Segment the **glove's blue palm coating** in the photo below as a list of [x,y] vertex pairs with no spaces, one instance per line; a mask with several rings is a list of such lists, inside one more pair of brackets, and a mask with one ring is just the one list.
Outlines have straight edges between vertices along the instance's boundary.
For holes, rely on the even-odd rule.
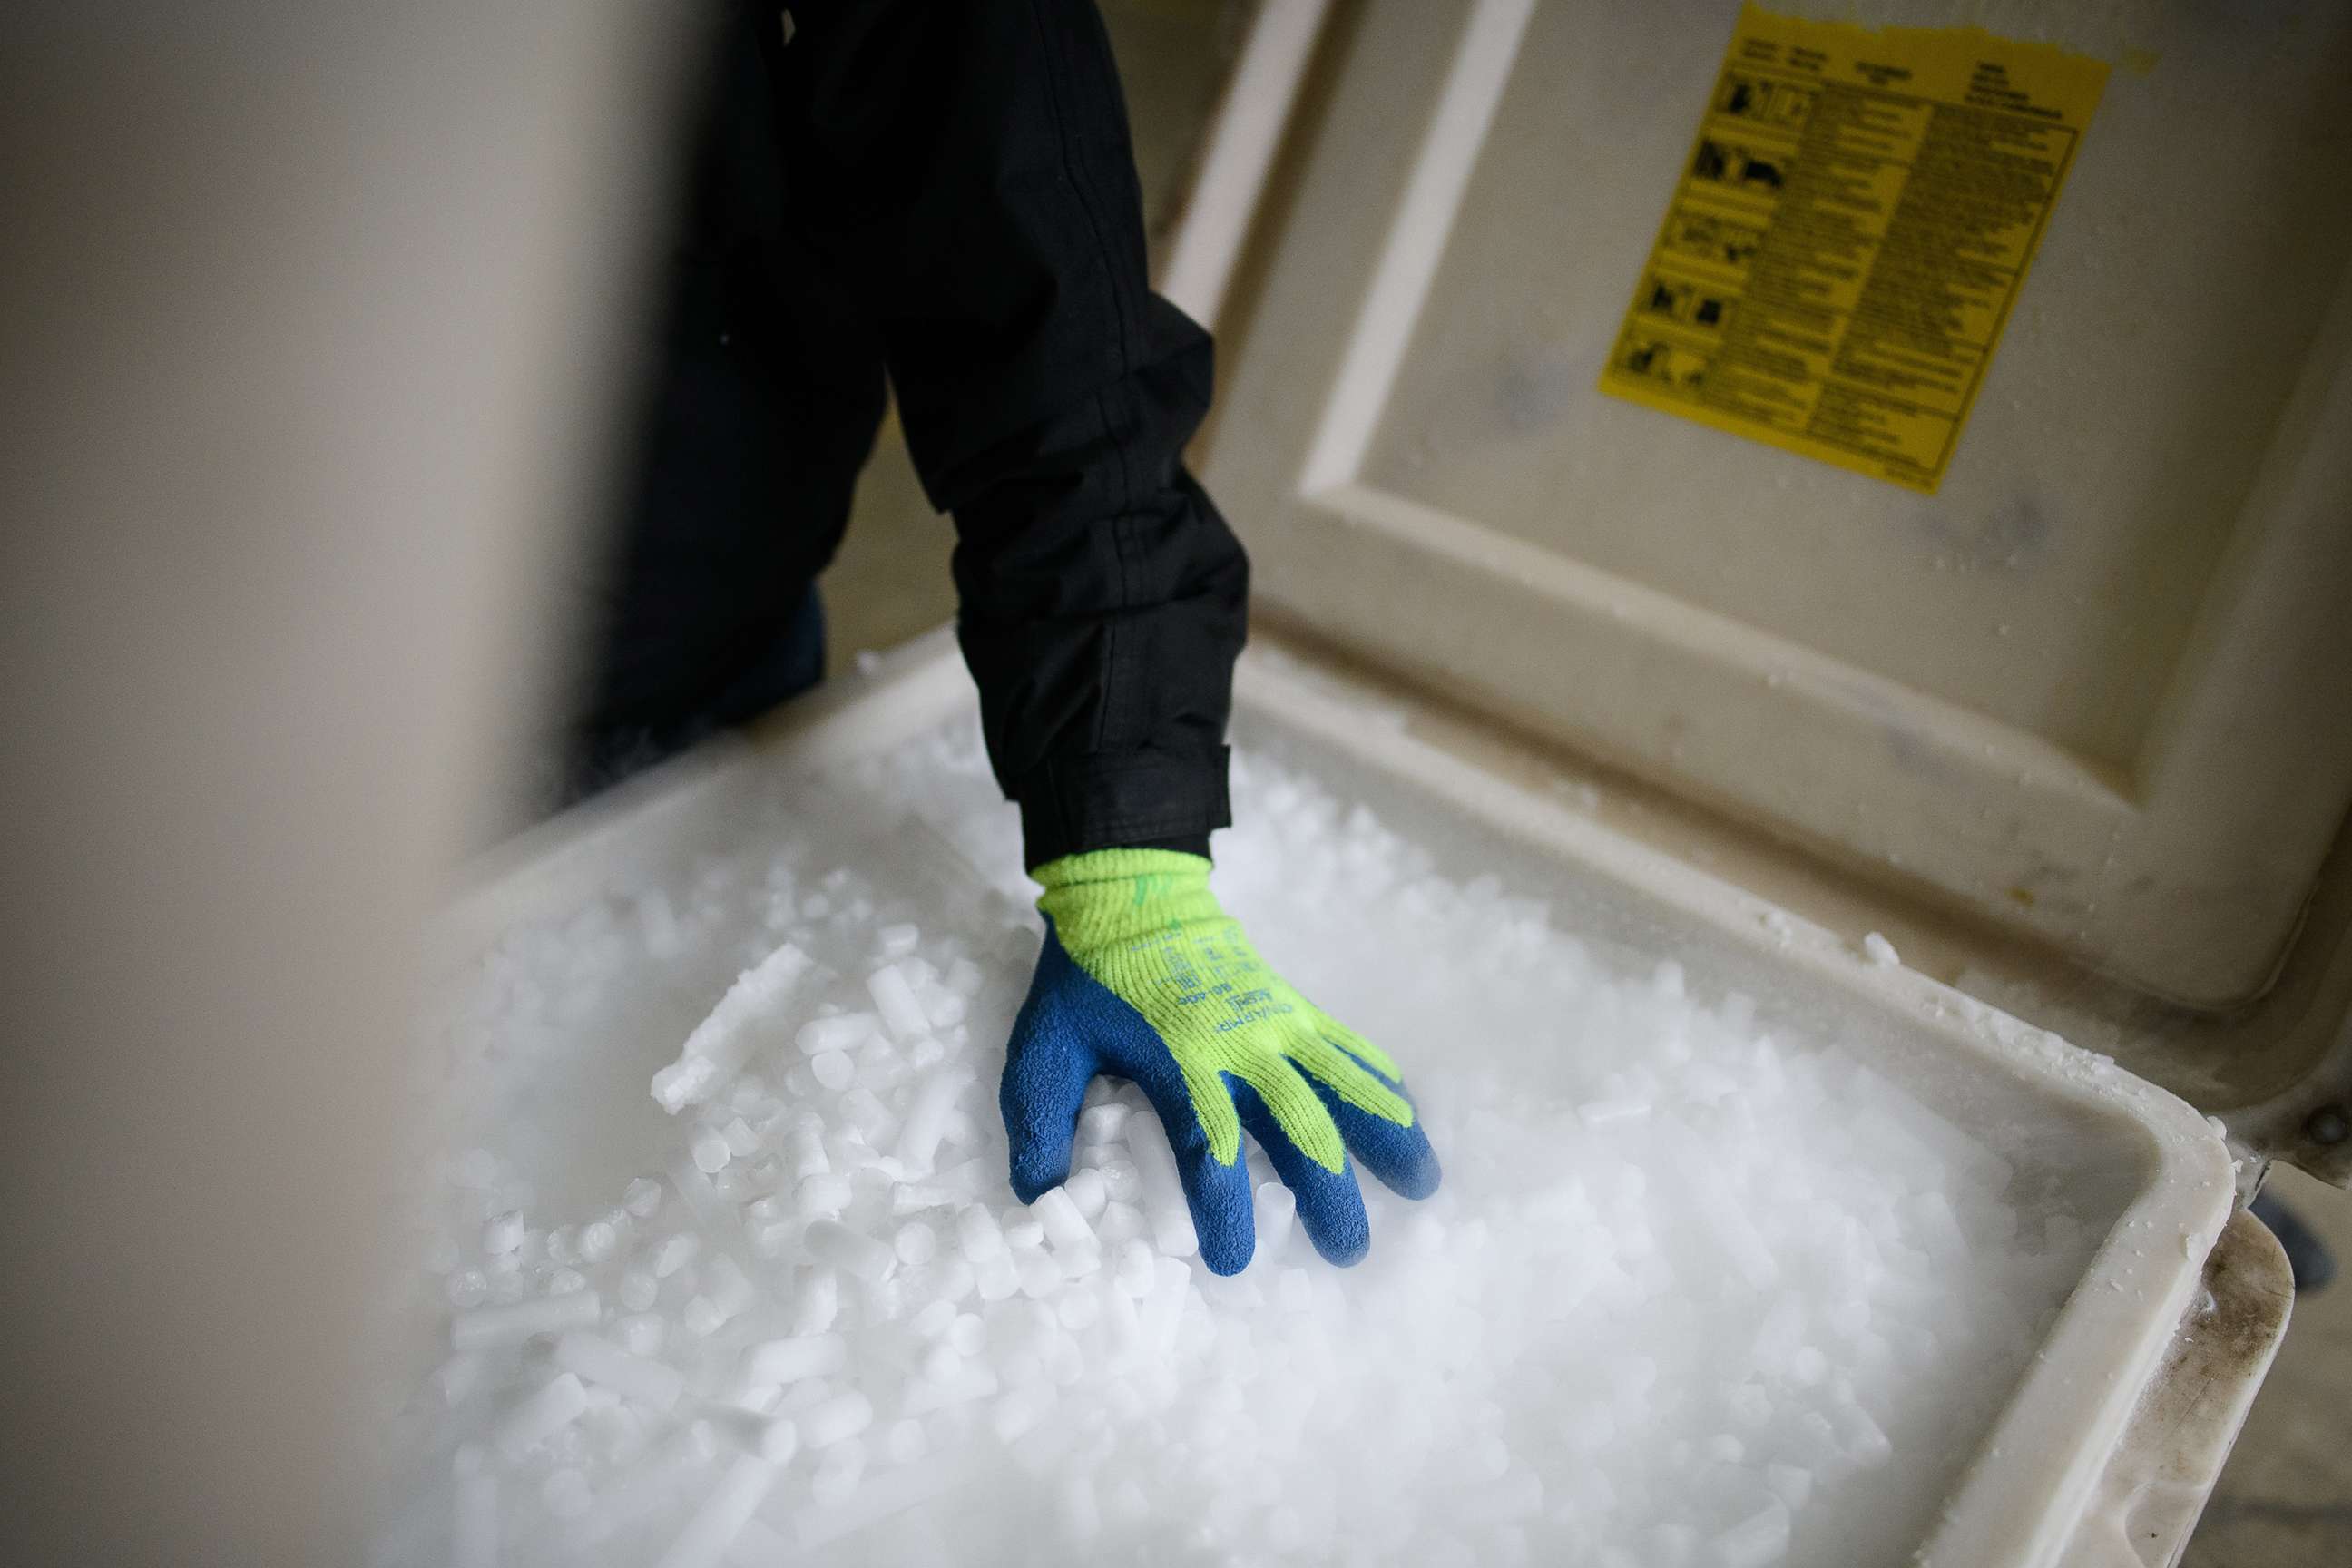
[[[1182,921],[1139,938],[1123,928],[1118,954],[1097,961],[1145,993],[1140,999],[1170,1021],[1163,1028],[1071,954],[1053,917],[1049,890],[1047,931],[1032,986],[1013,1026],[1000,1099],[1010,1143],[1012,1186],[1024,1203],[1067,1178],[1076,1120],[1089,1082],[1105,1072],[1134,1081],[1153,1106],[1171,1146],[1206,1265],[1220,1275],[1239,1272],[1255,1251],[1252,1194],[1237,1130],[1255,1137],[1296,1197],[1298,1223],[1318,1252],[1335,1265],[1357,1262],[1369,1247],[1369,1226],[1353,1169],[1357,1162],[1404,1196],[1424,1197],[1439,1184],[1438,1162],[1388,1061],[1268,973],[1220,910],[1216,944],[1178,957],[1179,994],[1172,999],[1147,984]],[[1214,995],[1224,1008],[1214,1024],[1171,1012]],[[1144,954],[1145,979],[1119,955]],[[1165,856],[1194,862],[1204,897],[1206,865],[1196,858]],[[1228,1098],[1227,1106],[1201,1105],[1207,1093]],[[1140,908],[1150,894],[1139,890],[1125,908]],[[1222,1150],[1214,1130],[1232,1127]],[[1191,1074],[1177,1049],[1191,1052]]]

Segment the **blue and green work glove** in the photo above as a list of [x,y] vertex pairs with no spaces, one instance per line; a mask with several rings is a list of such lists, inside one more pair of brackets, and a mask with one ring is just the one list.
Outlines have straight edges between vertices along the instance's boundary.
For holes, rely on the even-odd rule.
[[1035,869],[1047,929],[1035,975],[1011,1037],[1001,1091],[1014,1193],[1026,1204],[1067,1178],[1076,1119],[1089,1081],[1106,1072],[1135,1082],[1156,1109],[1172,1149],[1205,1263],[1216,1274],[1238,1273],[1255,1251],[1252,1194],[1240,1134],[1249,1131],[1296,1197],[1296,1217],[1318,1252],[1335,1265],[1357,1262],[1369,1247],[1369,1224],[1353,1170],[1358,1163],[1405,1197],[1423,1198],[1438,1187],[1440,1167],[1391,1060],[1273,973],[1210,891],[1207,858],[1162,849],[1118,848],[1069,855]]

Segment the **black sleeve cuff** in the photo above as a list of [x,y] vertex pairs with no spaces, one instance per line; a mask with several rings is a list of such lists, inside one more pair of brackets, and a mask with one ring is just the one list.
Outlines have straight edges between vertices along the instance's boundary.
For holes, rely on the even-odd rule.
[[1231,823],[1227,789],[1227,748],[1199,755],[1153,750],[1093,754],[1045,762],[1024,780],[1018,795],[1024,831],[1025,865],[1033,868],[1069,854],[1112,847],[1162,847],[1207,856],[1209,833]]

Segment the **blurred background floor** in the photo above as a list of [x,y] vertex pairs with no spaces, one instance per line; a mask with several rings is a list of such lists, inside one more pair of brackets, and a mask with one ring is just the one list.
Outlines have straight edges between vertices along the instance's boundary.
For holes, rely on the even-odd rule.
[[[2332,1288],[2298,1298],[2285,1339],[2182,1563],[2184,1568],[2340,1568],[2352,1562],[2352,1289],[2339,1279]],[[2317,1235],[2339,1262],[2352,1258],[2352,1194],[2329,1188],[2290,1168],[2274,1171],[2267,1189]]]
[[[2297,1301],[2291,1330],[2183,1562],[2184,1568],[2344,1568],[2352,1563],[2352,1286],[2341,1285]],[[1245,0],[1102,0],[1129,99],[1149,230],[1158,249],[1176,219],[1195,154],[1253,8]],[[844,550],[824,579],[831,666],[843,668],[857,650],[886,648],[952,617],[955,598],[948,573],[953,530],[923,499],[894,419],[886,426],[862,483]],[[2274,1174],[2272,1189],[2344,1259],[2352,1260],[2352,1195],[2328,1189],[2290,1169]]]

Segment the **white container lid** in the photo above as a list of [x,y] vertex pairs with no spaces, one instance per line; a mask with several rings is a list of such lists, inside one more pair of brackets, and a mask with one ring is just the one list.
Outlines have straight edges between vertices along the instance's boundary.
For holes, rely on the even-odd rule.
[[[1604,395],[1598,385],[1719,80],[1739,11],[1528,0],[1393,0],[1334,18],[1307,51],[1265,198],[1211,164],[1200,199],[1247,206],[1246,240],[1223,258],[1179,254],[1171,290],[1216,312],[1223,365],[1204,478],[1252,550],[1260,597],[1298,624],[1680,792],[2023,932],[2158,997],[2217,1008],[2259,994],[2277,970],[2352,791],[2352,209],[2331,193],[2352,152],[2352,115],[2317,113],[2352,72],[2352,15],[2327,4],[2273,5],[2264,24],[2210,28],[2187,3],[2136,7],[2129,34],[2053,4],[2004,6],[2002,29],[2114,63],[1934,494]],[[1866,21],[1950,26],[1959,6],[1867,5]]]

